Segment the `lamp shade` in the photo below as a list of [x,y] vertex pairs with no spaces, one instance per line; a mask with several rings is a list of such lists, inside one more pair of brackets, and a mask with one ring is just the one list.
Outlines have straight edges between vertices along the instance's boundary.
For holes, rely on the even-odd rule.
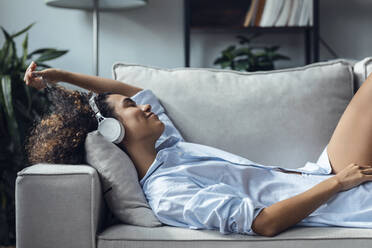
[[[147,0],[99,0],[99,10],[108,10],[123,9],[134,8],[143,6],[147,4]],[[74,9],[78,9],[93,10],[94,1],[92,0],[45,0],[46,4],[50,6]]]

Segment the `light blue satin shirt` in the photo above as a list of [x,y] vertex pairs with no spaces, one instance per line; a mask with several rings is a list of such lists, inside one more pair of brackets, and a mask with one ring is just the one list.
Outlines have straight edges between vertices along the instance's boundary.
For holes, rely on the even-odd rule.
[[[215,229],[224,234],[235,233],[257,235],[251,228],[252,223],[261,210],[273,204],[304,192],[324,180],[333,176],[329,163],[315,163],[307,162],[305,166],[297,169],[289,169],[277,166],[262,165],[234,154],[213,147],[187,142],[183,138],[166,114],[163,107],[151,90],[145,89],[130,97],[138,104],[148,104],[152,105],[152,110],[165,125],[165,130],[156,142],[155,146],[157,153],[156,157],[144,177],[139,181],[150,207],[161,222],[167,225],[197,229]],[[369,182],[337,194],[300,222],[297,226],[339,226],[372,228],[372,183]],[[289,171],[301,172],[301,174],[288,174],[278,171],[279,168]],[[326,154],[326,147],[322,154],[323,158]]]

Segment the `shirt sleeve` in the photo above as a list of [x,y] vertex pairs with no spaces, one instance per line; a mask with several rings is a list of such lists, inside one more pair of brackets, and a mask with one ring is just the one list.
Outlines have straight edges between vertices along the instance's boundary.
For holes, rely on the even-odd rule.
[[[145,89],[136,93],[136,94],[130,98],[135,101],[137,105],[151,104],[151,111],[155,113],[158,117],[164,124],[165,126],[164,130],[162,134],[156,142],[155,147],[160,146],[160,144],[165,143],[171,144],[176,143],[173,141],[184,141],[184,140],[181,134],[174,125],[165,112],[164,107],[160,103],[160,102],[153,92],[149,89]],[[168,142],[171,140],[173,142]]]
[[225,184],[219,183],[203,188],[199,188],[199,190],[187,197],[188,194],[184,194],[174,189],[164,194],[154,211],[160,221],[166,224],[180,226],[183,224],[191,229],[214,229],[218,230],[223,234],[236,233],[252,235],[257,235],[251,228],[252,222],[265,206],[258,206],[248,197],[238,195],[232,187]]

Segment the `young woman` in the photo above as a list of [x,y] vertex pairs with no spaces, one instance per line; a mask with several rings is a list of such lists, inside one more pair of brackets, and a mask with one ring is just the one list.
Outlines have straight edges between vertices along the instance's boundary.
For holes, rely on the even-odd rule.
[[[275,166],[265,166],[222,150],[185,141],[166,115],[163,107],[152,92],[121,82],[109,79],[70,72],[53,68],[35,72],[36,65],[33,61],[25,73],[24,81],[27,85],[40,89],[46,89],[55,106],[53,112],[45,116],[32,130],[26,146],[30,164],[41,162],[78,164],[84,162],[84,143],[87,133],[97,129],[97,122],[88,103],[91,94],[69,91],[55,84],[60,81],[67,82],[97,93],[96,103],[103,116],[116,118],[124,125],[126,132],[124,139],[118,146],[130,156],[137,170],[141,186],[150,205],[159,220],[165,224],[196,229],[219,229],[222,234],[232,232],[253,235],[257,234],[272,237],[294,225],[313,226],[339,226],[372,228],[372,184],[367,182],[372,181],[372,107],[372,75],[366,80],[348,105],[322,155],[327,159],[314,173],[303,168],[295,169],[286,169]],[[47,88],[46,82],[54,86]]]

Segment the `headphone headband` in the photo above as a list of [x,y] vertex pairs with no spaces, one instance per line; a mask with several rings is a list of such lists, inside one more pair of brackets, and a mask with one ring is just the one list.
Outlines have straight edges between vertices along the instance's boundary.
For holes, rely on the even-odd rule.
[[89,100],[89,103],[92,109],[95,114],[95,116],[97,119],[98,123],[100,123],[104,118],[100,112],[97,105],[96,104],[95,99],[96,95],[94,92],[93,94]]

